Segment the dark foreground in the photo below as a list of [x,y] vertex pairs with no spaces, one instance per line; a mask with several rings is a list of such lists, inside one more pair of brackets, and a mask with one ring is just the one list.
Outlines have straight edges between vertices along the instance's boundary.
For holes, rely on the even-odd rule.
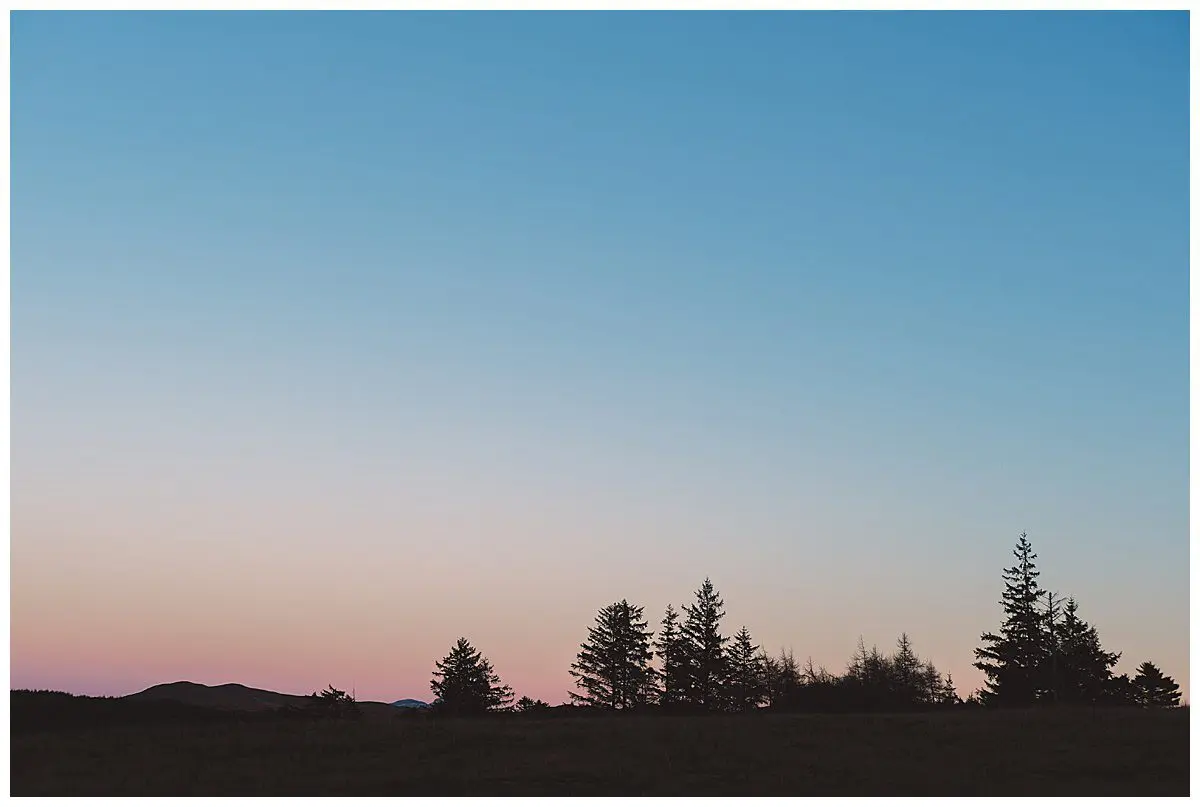
[[505,717],[471,721],[418,717],[388,721],[336,722],[292,721],[199,725],[60,729],[13,734],[11,795],[974,795],[1189,795],[1188,711],[1099,710],[1003,713],[966,710],[946,713],[902,715],[742,715],[699,717]]

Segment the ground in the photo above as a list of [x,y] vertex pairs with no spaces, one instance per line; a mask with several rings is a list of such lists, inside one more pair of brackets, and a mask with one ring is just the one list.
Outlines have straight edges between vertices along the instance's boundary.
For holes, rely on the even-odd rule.
[[1188,711],[1081,710],[1006,713],[977,710],[908,715],[766,715],[501,718],[477,720],[407,717],[392,721],[334,722],[288,721],[230,724],[77,729],[22,733],[11,738],[12,795],[833,795],[989,796],[1014,795],[1140,796],[1189,794]]

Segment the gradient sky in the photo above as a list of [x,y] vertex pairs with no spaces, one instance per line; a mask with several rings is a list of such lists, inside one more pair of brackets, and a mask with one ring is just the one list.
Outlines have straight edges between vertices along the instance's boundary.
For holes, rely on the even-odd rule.
[[1048,587],[1076,598],[1125,673],[1151,658],[1186,687],[1188,669],[1188,18],[1186,14],[80,14],[14,13],[11,19],[12,455],[11,685],[117,695],[178,679],[305,692],[333,683],[366,699],[427,698],[432,663],[465,634],[519,693],[562,703],[571,684],[567,669],[598,608],[623,597],[644,605],[654,625],[710,575],[727,601],[727,632],[746,623],[758,641],[841,672],[859,637],[890,650],[901,630],[967,693],[983,681],[971,665],[980,632],[998,627],[1001,574],[1020,531],[1029,531]]

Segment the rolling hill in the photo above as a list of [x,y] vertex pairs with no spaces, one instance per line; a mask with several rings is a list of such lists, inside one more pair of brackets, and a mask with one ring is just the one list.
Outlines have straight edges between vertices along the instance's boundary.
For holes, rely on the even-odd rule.
[[[156,685],[140,692],[125,696],[123,700],[138,701],[169,701],[202,707],[232,711],[264,711],[290,707],[303,707],[307,701],[307,696],[285,694],[249,687],[235,683],[212,686],[183,681]],[[400,701],[396,705],[371,701],[359,701],[359,707],[365,717],[392,717],[397,714]],[[408,701],[412,706],[420,701]]]

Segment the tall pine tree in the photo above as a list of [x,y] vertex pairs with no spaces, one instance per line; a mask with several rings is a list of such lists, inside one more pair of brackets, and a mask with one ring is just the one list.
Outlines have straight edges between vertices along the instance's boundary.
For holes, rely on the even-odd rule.
[[649,664],[652,654],[650,648],[650,634],[640,606],[634,606],[623,600],[601,609],[570,670],[583,694],[571,693],[572,702],[609,709],[627,709],[645,704],[649,698],[652,673]]
[[1043,638],[1045,645],[1045,657],[1042,664],[1041,686],[1049,700],[1055,703],[1060,702],[1064,685],[1064,674],[1063,661],[1061,657],[1062,645],[1062,601],[1055,592],[1044,592],[1046,606],[1042,612],[1043,626]]
[[666,609],[659,634],[652,645],[662,665],[657,676],[661,684],[658,694],[658,704],[668,707],[686,702],[688,679],[686,672],[687,660],[679,618],[679,613],[669,604]]
[[906,632],[902,633],[897,643],[897,649],[891,661],[891,674],[892,686],[899,701],[905,703],[918,703],[924,700],[923,694],[927,688],[924,669]]
[[686,688],[685,703],[710,711],[723,709],[726,705],[728,664],[725,648],[728,638],[720,634],[720,620],[725,616],[723,601],[707,577],[695,595],[695,603],[684,607],[685,619],[682,629],[685,664]]
[[761,704],[764,698],[764,668],[759,654],[759,647],[753,644],[751,635],[744,625],[735,636],[729,651],[728,680],[729,707],[737,712],[755,709]]
[[1032,704],[1038,699],[1043,683],[1043,664],[1046,654],[1042,615],[1037,606],[1043,593],[1037,582],[1036,556],[1026,534],[1022,533],[1013,553],[1017,563],[1002,572],[1005,585],[1000,603],[1003,607],[1004,617],[999,633],[985,633],[981,635],[982,646],[975,650],[976,661],[973,665],[985,673],[987,681],[979,696],[985,705],[1020,706]]

